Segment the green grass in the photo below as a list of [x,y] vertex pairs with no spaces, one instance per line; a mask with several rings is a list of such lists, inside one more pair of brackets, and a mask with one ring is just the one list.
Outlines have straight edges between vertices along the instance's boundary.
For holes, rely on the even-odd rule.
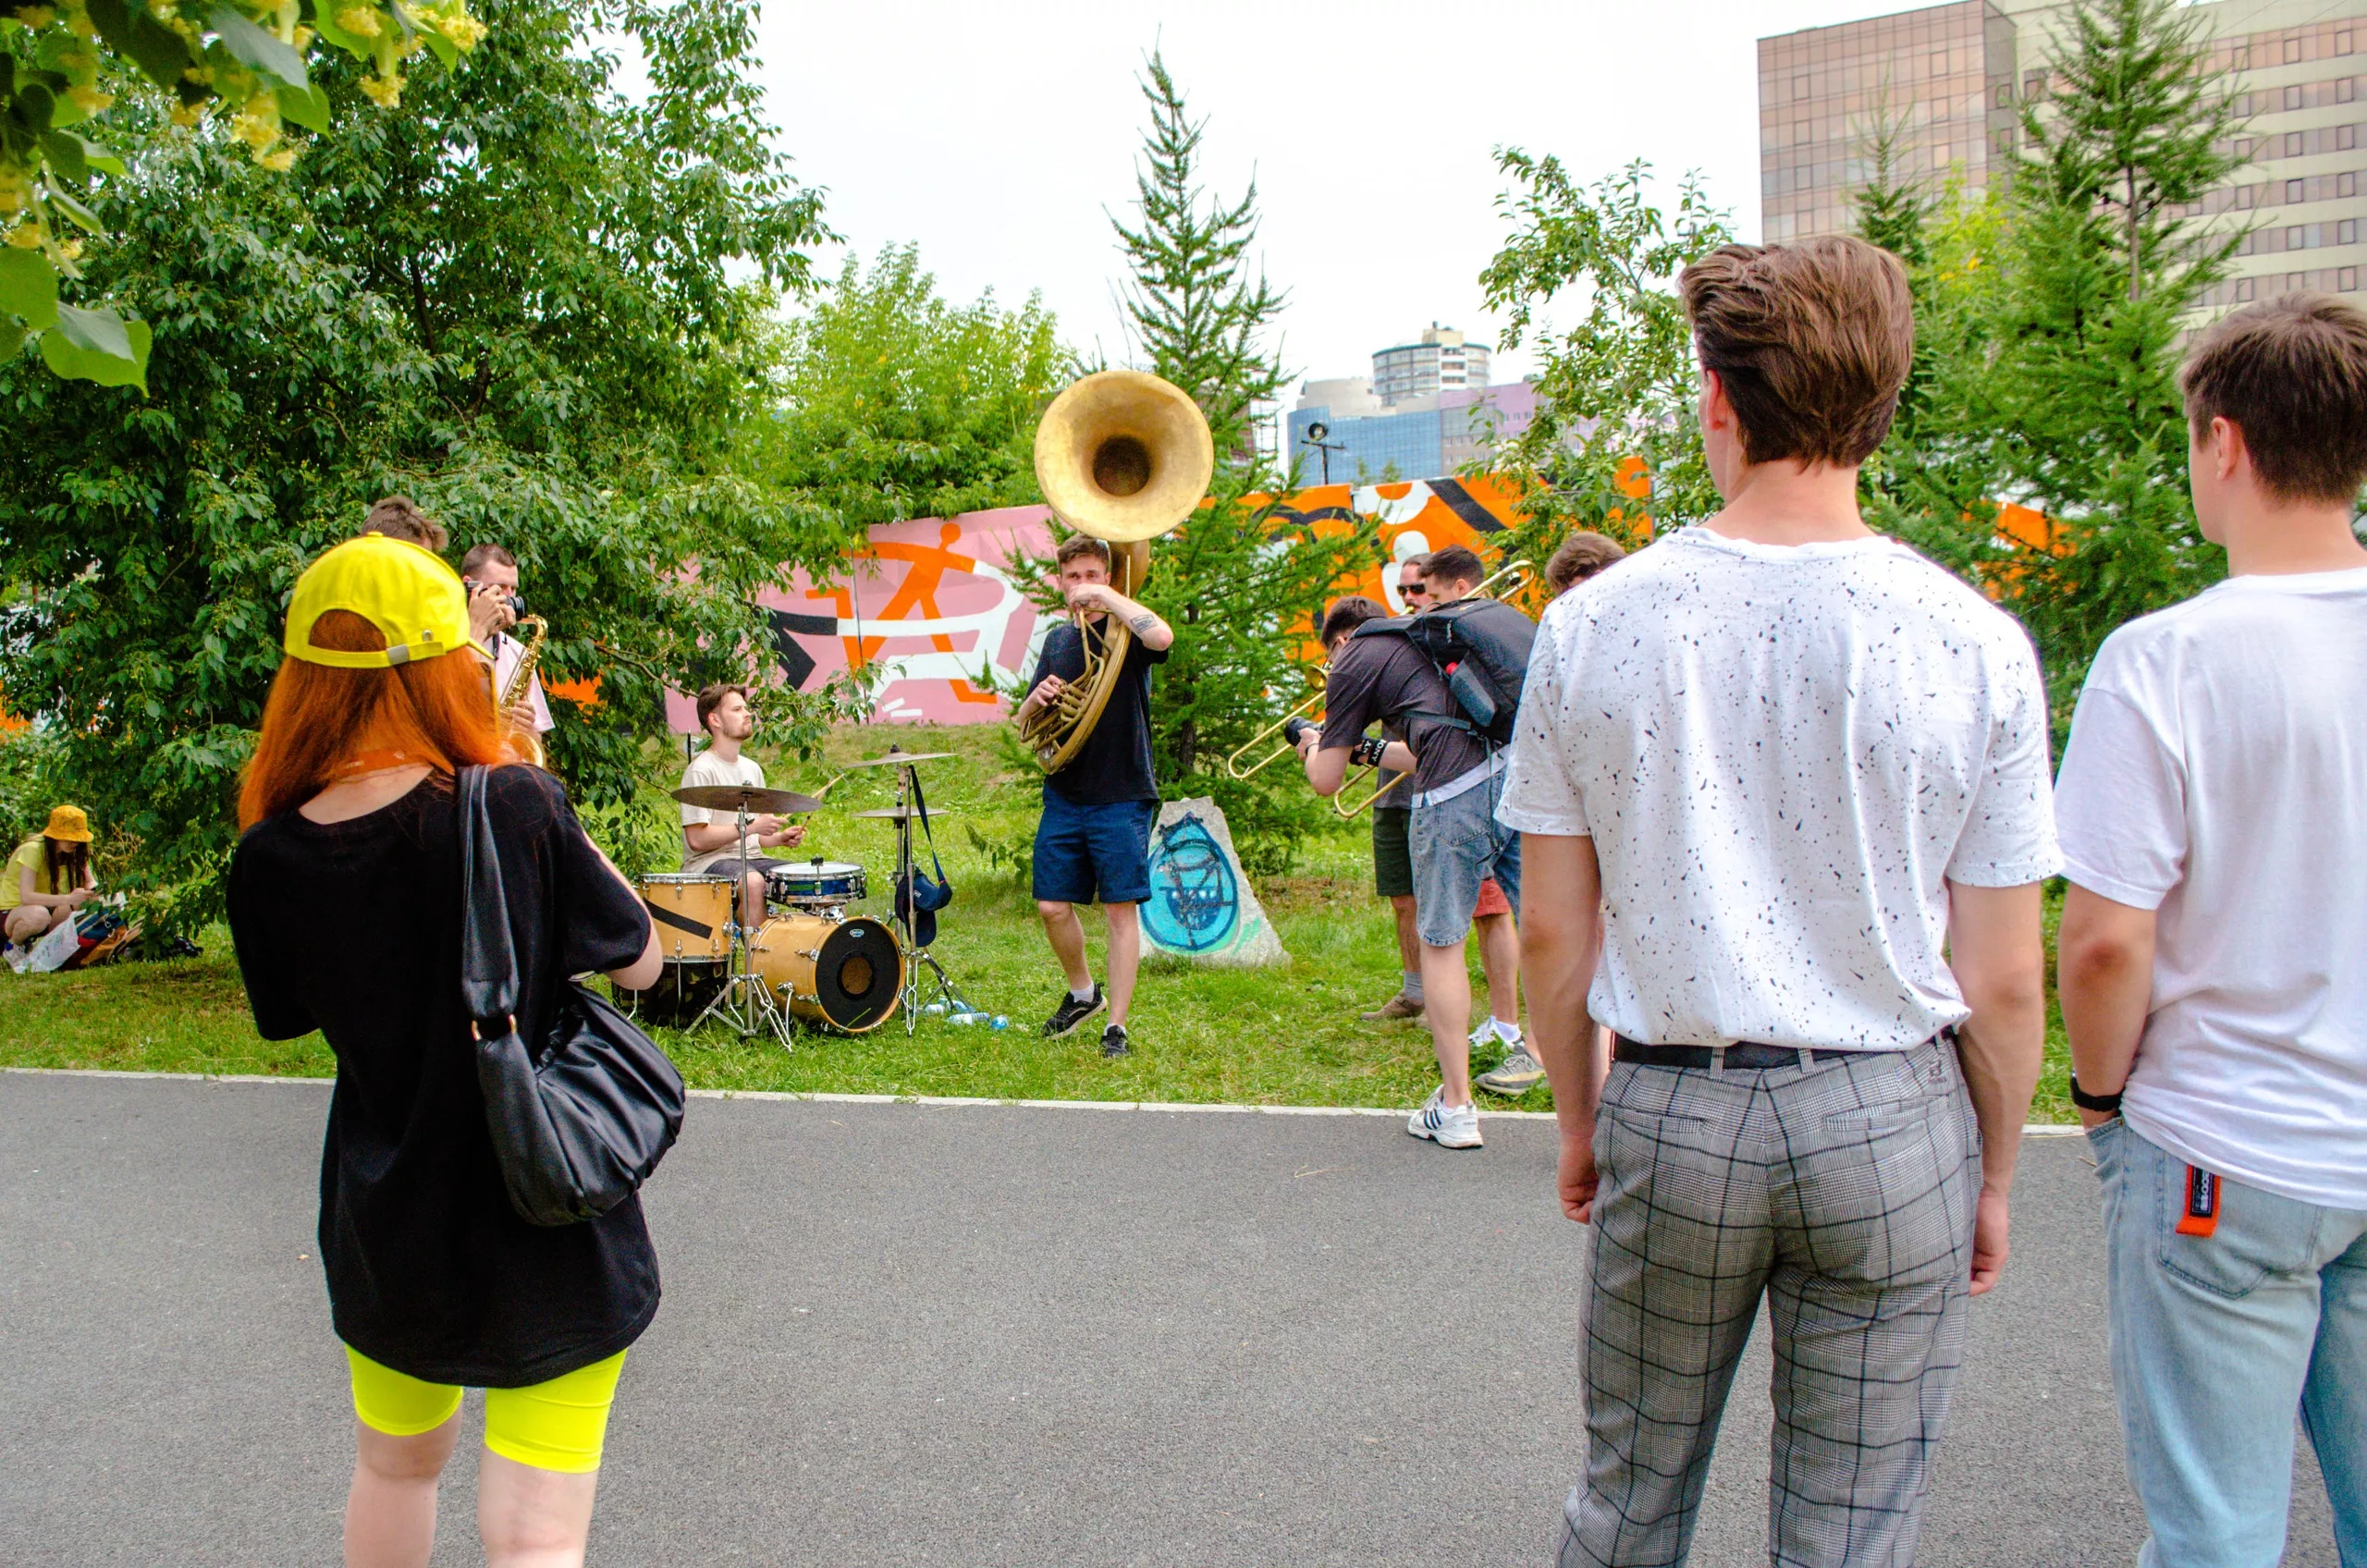
[[[899,1020],[861,1037],[800,1034],[793,1052],[710,1027],[694,1035],[656,1031],[693,1087],[963,1096],[1410,1107],[1436,1080],[1426,1031],[1414,1024],[1363,1025],[1355,1017],[1395,991],[1399,973],[1389,911],[1370,891],[1369,846],[1360,821],[1307,846],[1294,875],[1258,888],[1292,960],[1286,967],[1252,971],[1199,970],[1163,961],[1147,962],[1130,1024],[1134,1054],[1114,1064],[1098,1057],[1097,1030],[1049,1042],[1035,1032],[1063,988],[1033,909],[1009,866],[1010,849],[1025,843],[1036,815],[1036,777],[1003,759],[989,726],[964,729],[857,729],[833,735],[821,764],[767,766],[775,784],[815,790],[855,756],[878,753],[892,739],[910,750],[954,750],[955,760],[926,766],[924,780],[940,820],[938,848],[957,897],[941,917],[936,954],[969,1001],[1012,1021],[1003,1032],[925,1018],[908,1039]],[[334,1060],[321,1037],[266,1044],[254,1035],[225,931],[215,930],[202,958],[42,976],[0,975],[0,1065],[326,1076]],[[865,913],[882,914],[894,843],[888,824],[852,815],[889,802],[886,776],[857,770],[835,784],[811,825],[807,851],[865,864],[873,885]],[[2067,1057],[2051,994],[2048,1065],[2032,1119],[2068,1121]],[[1496,1109],[1551,1109],[1551,1094],[1542,1085],[1516,1100],[1491,1099]],[[1085,912],[1096,973],[1102,974],[1098,913]],[[2049,899],[2049,949],[2059,900]],[[653,790],[649,810],[671,806]]]

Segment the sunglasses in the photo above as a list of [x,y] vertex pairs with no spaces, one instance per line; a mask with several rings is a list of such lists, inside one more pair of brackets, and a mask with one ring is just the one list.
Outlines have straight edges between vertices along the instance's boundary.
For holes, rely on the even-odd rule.
[[1400,583],[1399,589],[1402,597],[1426,596],[1429,591],[1424,583],[1415,582],[1411,583]]

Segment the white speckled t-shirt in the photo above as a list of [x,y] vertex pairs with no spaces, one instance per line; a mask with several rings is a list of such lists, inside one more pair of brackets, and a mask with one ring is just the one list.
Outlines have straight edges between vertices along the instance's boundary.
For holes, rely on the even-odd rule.
[[1819,1048],[1906,1049],[1969,1014],[1944,959],[1949,881],[2003,888],[2040,880],[2061,869],[2052,815],[2046,706],[2034,651],[2019,625],[1966,584],[1904,545],[1883,538],[1782,547],[1735,541],[1698,527],[1677,531],[1553,603],[1537,638],[1499,819],[1527,833],[1592,837],[1602,874],[1606,941],[1588,999],[1596,1020],[1645,1043],[1713,1045],[1740,1040]]

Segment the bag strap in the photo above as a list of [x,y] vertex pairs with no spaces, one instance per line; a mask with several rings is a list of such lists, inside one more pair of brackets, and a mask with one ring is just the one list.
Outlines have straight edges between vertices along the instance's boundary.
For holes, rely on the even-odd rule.
[[497,850],[486,802],[487,768],[472,765],[458,769],[456,790],[462,879],[461,988],[473,1038],[485,1038],[485,1025],[501,1021],[500,1034],[513,1033],[519,986]]
[[918,811],[923,833],[927,841],[938,883],[941,886],[945,883],[945,876],[934,844],[933,831],[926,810],[917,766],[908,769],[912,776],[914,808]]

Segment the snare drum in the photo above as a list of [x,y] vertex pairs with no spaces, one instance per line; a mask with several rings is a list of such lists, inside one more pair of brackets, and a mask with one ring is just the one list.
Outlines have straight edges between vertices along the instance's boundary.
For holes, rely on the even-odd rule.
[[729,927],[732,916],[734,878],[699,874],[649,874],[637,878],[636,889],[653,917],[663,959],[667,963],[717,964],[729,962],[730,949]]
[[802,913],[769,919],[748,944],[748,962],[776,992],[784,992],[791,1014],[853,1035],[870,1031],[895,1015],[903,979],[902,956],[887,924],[866,917],[840,921],[818,913]]
[[861,864],[816,859],[778,866],[767,873],[768,899],[774,902],[798,907],[842,906],[865,898],[867,891],[865,873]]

